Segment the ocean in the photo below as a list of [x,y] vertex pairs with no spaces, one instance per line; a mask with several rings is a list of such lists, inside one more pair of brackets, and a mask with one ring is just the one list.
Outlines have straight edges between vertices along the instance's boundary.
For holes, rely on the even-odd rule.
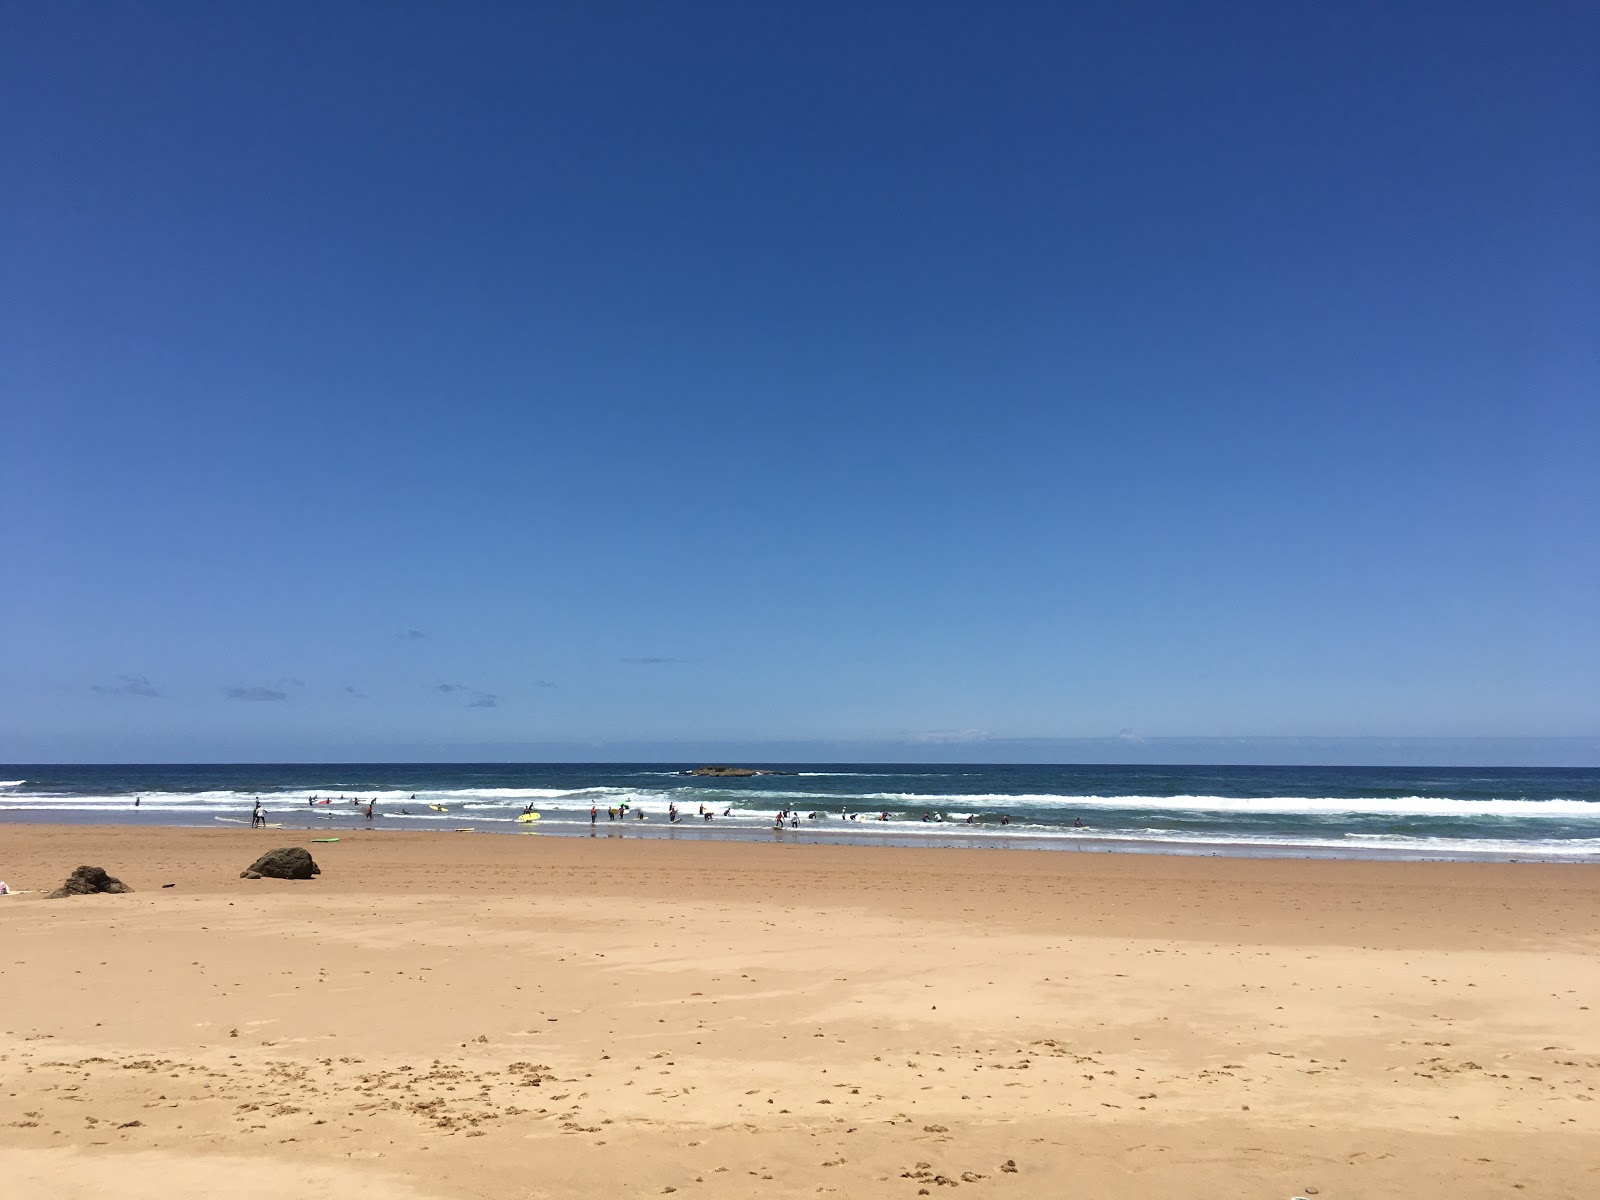
[[[184,825],[245,822],[258,798],[275,825],[336,835],[342,830],[436,829],[512,834],[733,839],[1291,857],[1600,861],[1600,769],[1088,766],[953,764],[759,764],[782,773],[739,779],[683,775],[692,764],[579,764],[0,765],[0,821]],[[779,811],[796,814],[791,824],[773,828]],[[533,823],[517,820],[529,806],[541,816]],[[607,811],[627,805],[626,816],[611,821]],[[364,818],[367,801],[375,801],[373,821]]]

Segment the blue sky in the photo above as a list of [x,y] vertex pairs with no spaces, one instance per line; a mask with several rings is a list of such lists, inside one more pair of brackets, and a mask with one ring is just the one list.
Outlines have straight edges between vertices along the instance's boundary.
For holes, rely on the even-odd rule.
[[1570,738],[1600,738],[1600,14],[1591,4],[606,4],[12,3],[0,52],[5,182],[0,188],[0,760],[122,760],[650,756],[732,746],[852,746],[980,761],[1071,738]]

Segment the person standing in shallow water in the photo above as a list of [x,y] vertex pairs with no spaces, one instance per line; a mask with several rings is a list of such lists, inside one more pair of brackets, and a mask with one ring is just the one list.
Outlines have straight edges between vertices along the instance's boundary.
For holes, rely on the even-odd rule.
[[592,827],[597,823],[597,806],[592,803],[589,813]]

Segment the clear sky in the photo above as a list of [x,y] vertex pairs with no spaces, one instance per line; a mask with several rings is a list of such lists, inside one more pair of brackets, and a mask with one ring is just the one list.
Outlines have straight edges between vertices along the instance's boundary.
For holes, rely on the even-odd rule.
[[1070,738],[1500,738],[1600,738],[1600,15],[1594,3],[602,3],[98,3],[10,0],[0,53],[0,760],[624,757],[744,745],[984,760]]

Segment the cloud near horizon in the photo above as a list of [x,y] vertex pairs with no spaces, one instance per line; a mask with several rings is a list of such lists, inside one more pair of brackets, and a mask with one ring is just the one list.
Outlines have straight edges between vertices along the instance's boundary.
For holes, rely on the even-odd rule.
[[908,735],[908,740],[920,744],[936,745],[941,744],[957,744],[989,741],[993,736],[988,730],[955,730],[927,731]]
[[224,689],[226,696],[232,700],[268,702],[286,701],[287,695],[283,690],[261,686],[231,686]]
[[109,695],[126,695],[152,698],[159,697],[160,693],[143,673],[135,675],[121,675],[117,677],[120,682],[114,685],[91,685],[91,690],[97,693]]
[[468,702],[467,707],[472,708],[492,708],[498,706],[499,698],[497,694],[480,692],[476,694],[472,700]]
[[467,690],[466,686],[458,683],[441,683],[436,686],[435,690],[445,694],[449,694]]

